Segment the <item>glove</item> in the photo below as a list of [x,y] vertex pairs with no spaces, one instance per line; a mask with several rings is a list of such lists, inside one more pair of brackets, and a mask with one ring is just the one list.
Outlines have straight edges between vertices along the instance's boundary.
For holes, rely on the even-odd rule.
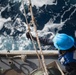
[[28,32],[27,31],[26,36],[28,39],[31,39],[30,35],[32,35]]

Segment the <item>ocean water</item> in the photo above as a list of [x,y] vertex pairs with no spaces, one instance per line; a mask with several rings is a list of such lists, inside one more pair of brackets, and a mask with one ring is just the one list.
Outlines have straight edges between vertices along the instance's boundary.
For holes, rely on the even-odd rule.
[[[31,0],[32,4],[33,12],[35,19],[35,20],[37,27],[38,34],[39,36],[48,38],[47,35],[48,34],[53,33],[54,35],[58,33],[65,33],[71,36],[76,40],[76,0]],[[0,0],[0,50],[33,50],[34,48],[32,43],[31,40],[26,37],[26,32],[28,31],[28,27],[26,23],[24,14],[23,10],[23,6],[21,2],[21,0]],[[27,19],[30,24],[31,19],[29,9],[28,10],[29,6],[28,7],[29,3],[28,0],[24,0],[24,5],[26,12]],[[41,42],[41,46],[43,50],[49,50],[54,49],[54,47],[50,45],[43,45]],[[32,28],[30,28],[33,35],[35,36],[35,34],[33,26],[30,27]],[[34,42],[38,50],[37,42],[35,40]]]

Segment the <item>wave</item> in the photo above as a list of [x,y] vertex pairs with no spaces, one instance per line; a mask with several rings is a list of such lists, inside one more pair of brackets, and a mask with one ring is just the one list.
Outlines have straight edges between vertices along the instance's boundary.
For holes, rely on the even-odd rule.
[[[76,0],[65,0],[67,1],[63,0],[45,0],[39,1],[41,0],[35,1],[37,0],[32,0],[33,9],[35,20],[37,25],[37,29],[39,37],[43,37],[50,38],[46,35],[52,33],[54,35],[58,33],[65,33],[72,36],[76,39]],[[32,43],[31,40],[27,39],[26,34],[26,33],[28,29],[28,27],[25,20],[25,16],[23,10],[25,9],[22,6],[21,0],[0,0],[0,50],[33,50],[34,48]],[[28,0],[25,0],[24,4],[26,5],[24,5],[26,12],[26,16],[29,23],[30,23],[31,19],[30,17],[30,13],[28,9]],[[45,45],[41,44],[41,46],[43,50],[48,49],[46,50],[55,49],[53,46],[49,45]],[[36,36],[35,35],[34,29],[31,25],[31,31],[32,35]],[[36,44],[37,50],[38,48],[36,41],[34,43]]]

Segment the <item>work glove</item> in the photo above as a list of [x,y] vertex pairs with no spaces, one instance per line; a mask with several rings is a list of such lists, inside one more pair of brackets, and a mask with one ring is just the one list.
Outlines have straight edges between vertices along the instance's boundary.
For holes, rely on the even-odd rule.
[[28,39],[31,39],[30,35],[32,35],[28,32],[27,31],[26,36]]

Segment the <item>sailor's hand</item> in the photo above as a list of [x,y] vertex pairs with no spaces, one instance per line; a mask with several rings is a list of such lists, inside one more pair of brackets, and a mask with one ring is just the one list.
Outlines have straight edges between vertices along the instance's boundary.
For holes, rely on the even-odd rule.
[[31,39],[30,35],[32,35],[28,32],[27,31],[26,36],[28,39]]

